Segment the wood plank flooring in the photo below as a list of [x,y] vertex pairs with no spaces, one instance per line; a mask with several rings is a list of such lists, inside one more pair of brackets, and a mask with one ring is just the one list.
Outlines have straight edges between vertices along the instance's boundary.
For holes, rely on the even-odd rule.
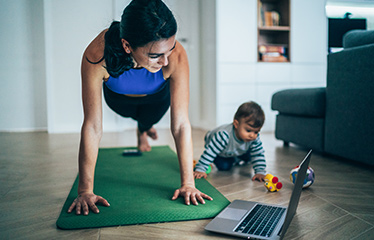
[[[102,240],[123,239],[236,239],[232,237],[206,232],[203,227],[211,220],[190,221],[113,227],[69,231],[57,229],[55,223],[77,173],[77,161],[79,134],[49,134],[42,132],[30,133],[0,133],[0,239],[98,239]],[[364,166],[314,152],[312,156],[311,165],[316,175],[316,181],[310,188],[303,191],[297,213],[284,239],[374,239],[374,171],[372,167]],[[235,199],[255,200],[264,202],[281,204],[286,206],[293,186],[289,179],[289,171],[301,161],[308,150],[292,146],[284,148],[282,142],[275,139],[273,133],[262,133],[261,137],[266,153],[268,172],[279,177],[284,186],[280,192],[274,193],[267,192],[262,183],[250,181],[251,172],[250,166],[235,167],[231,172],[220,172],[214,169],[207,180],[231,201]],[[136,146],[135,131],[128,130],[118,133],[104,133],[100,147]],[[194,157],[198,159],[203,150],[205,130],[193,129]],[[151,141],[152,145],[168,145],[175,150],[173,139],[169,130],[159,130],[159,140]]]

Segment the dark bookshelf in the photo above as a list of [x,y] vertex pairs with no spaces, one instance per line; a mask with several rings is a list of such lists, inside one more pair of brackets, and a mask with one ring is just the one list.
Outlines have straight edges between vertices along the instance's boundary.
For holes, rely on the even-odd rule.
[[257,48],[258,52],[258,62],[290,62],[290,0],[258,0],[258,25],[257,29],[258,39],[258,44]]

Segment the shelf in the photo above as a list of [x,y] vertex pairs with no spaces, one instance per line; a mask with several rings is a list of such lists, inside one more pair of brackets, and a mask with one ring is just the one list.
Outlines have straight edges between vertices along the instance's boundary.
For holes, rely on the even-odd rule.
[[258,55],[257,62],[290,62],[290,30],[291,32],[290,23],[290,0],[257,0],[258,4],[258,41],[257,45]]
[[260,44],[259,47],[263,46],[268,47],[268,46],[275,47],[273,46],[279,47],[283,47],[287,48],[290,47],[286,44],[278,43],[280,44],[268,43],[262,43],[264,44]]
[[257,30],[264,31],[290,31],[290,27],[288,26],[262,26],[257,28],[259,29]]

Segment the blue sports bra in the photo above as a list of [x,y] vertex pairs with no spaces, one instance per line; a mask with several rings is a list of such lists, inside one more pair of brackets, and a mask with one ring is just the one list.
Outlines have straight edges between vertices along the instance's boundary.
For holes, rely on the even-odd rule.
[[138,94],[136,95],[145,94],[153,94],[157,92],[163,88],[163,85],[167,82],[164,78],[162,69],[155,73],[150,72],[144,68],[138,69],[132,69],[125,71],[117,78],[110,76],[108,80],[105,83],[108,88],[114,92],[121,94]]

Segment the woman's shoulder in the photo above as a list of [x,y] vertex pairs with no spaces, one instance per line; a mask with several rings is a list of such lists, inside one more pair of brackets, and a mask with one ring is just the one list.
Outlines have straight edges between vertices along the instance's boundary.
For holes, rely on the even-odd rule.
[[175,48],[173,52],[170,56],[170,63],[173,64],[180,64],[187,59],[187,55],[185,50],[181,43],[178,41],[176,41],[176,43]]
[[103,58],[105,45],[105,33],[106,33],[108,29],[105,29],[95,37],[87,47],[85,50],[84,55],[85,58],[92,62],[97,62],[104,59]]
[[169,74],[170,75],[175,71],[178,69],[180,70],[181,68],[186,67],[188,68],[188,61],[187,54],[184,48],[180,42],[176,40],[176,44],[175,48],[172,53],[169,57],[169,62],[168,66],[165,67],[165,69]]
[[82,62],[82,72],[91,76],[95,76],[99,79],[106,79],[110,76],[109,75],[105,67],[104,52],[105,45],[105,41],[104,37],[107,30],[104,30],[89,44],[84,52]]

